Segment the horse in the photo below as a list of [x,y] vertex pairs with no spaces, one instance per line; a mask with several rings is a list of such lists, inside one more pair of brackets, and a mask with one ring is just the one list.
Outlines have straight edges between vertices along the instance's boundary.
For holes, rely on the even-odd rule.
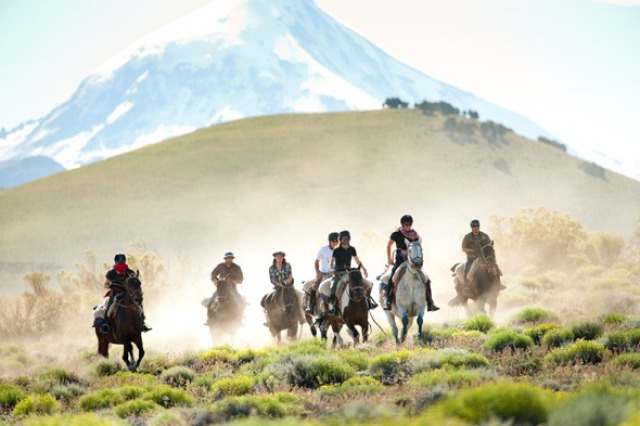
[[216,291],[211,298],[203,300],[203,304],[207,309],[208,324],[213,342],[218,337],[222,338],[225,334],[231,337],[234,336],[237,330],[242,324],[242,319],[245,307],[245,302],[234,295],[230,284],[225,280],[215,280],[216,287]]
[[449,306],[463,306],[468,316],[475,314],[470,308],[467,303],[469,299],[474,300],[477,312],[487,313],[484,305],[489,304],[489,315],[494,316],[497,305],[497,299],[500,291],[503,287],[500,281],[500,271],[497,265],[495,252],[492,241],[488,244],[483,246],[480,251],[480,255],[471,267],[469,271],[473,276],[468,288],[466,290],[462,280],[464,275],[465,262],[461,262],[454,265],[452,269],[454,273],[456,286],[455,287],[457,295],[448,302]]
[[281,341],[281,331],[287,330],[287,338],[290,340],[297,340],[297,336],[300,312],[302,308],[300,298],[292,284],[286,285],[283,284],[273,292],[265,295],[261,301],[261,305],[265,311],[268,326],[272,335],[280,345]]
[[[123,354],[122,358],[130,371],[135,372],[145,354],[141,335],[142,331],[142,319],[140,313],[140,308],[137,301],[142,299],[141,283],[136,272],[136,275],[127,278],[124,283],[124,291],[114,298],[115,308],[115,317],[112,319],[108,319],[110,326],[109,332],[105,334],[96,328],[96,334],[98,341],[98,353],[107,359],[109,355],[109,344],[123,344]],[[137,347],[139,357],[136,362],[133,352],[133,343]]]
[[[396,342],[398,346],[405,341],[409,329],[412,325],[415,317],[418,327],[418,338],[421,343],[423,339],[422,328],[425,308],[426,304],[426,288],[421,269],[424,263],[422,251],[422,248],[419,242],[415,241],[408,244],[407,259],[396,271],[396,278],[400,272],[399,280],[395,286],[395,300],[392,304],[392,309],[384,311]],[[398,337],[398,328],[395,321],[396,316],[402,321],[402,328],[400,340]]]
[[363,279],[359,270],[349,271],[349,281],[342,298],[342,302],[343,310],[342,317],[346,326],[347,326],[349,335],[353,338],[354,343],[354,347],[360,343],[360,336],[355,326],[360,326],[362,336],[362,341],[367,342],[370,330],[370,326],[368,318],[369,313],[368,294],[367,289],[363,284]]

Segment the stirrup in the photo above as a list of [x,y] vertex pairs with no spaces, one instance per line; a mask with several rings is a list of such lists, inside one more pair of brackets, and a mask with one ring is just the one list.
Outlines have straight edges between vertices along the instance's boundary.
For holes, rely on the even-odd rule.
[[104,323],[99,327],[99,331],[103,334],[108,334],[111,330],[111,329],[108,323]]

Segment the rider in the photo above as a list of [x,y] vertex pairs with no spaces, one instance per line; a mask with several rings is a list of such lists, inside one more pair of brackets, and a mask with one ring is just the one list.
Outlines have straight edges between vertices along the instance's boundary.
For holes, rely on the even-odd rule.
[[[330,299],[333,305],[333,314],[336,314],[336,304],[338,300],[336,296],[338,288],[338,283],[351,268],[351,260],[353,259],[364,274],[365,279],[368,275],[367,271],[358,257],[355,247],[350,245],[350,232],[346,230],[339,233],[340,245],[334,249],[330,265],[334,273],[333,279],[330,291]],[[370,309],[374,309],[377,305],[373,301],[370,296],[371,284],[366,280],[362,281],[370,286],[367,289],[367,299]],[[340,293],[343,293],[341,288]]]
[[[211,273],[211,280],[215,285],[219,281],[226,281],[230,286],[231,291],[237,301],[242,301],[242,297],[237,290],[237,285],[243,283],[243,273],[241,267],[232,261],[235,257],[231,251],[225,253],[223,258],[224,262],[218,264]],[[217,296],[217,289],[213,294],[210,300],[210,304],[214,302]],[[208,318],[204,325],[210,325]]]
[[[388,284],[381,284],[385,303],[383,308],[390,311],[392,301],[393,277],[398,268],[407,260],[408,242],[417,242],[421,243],[422,240],[417,231],[412,228],[413,220],[411,215],[405,214],[400,218],[401,227],[392,233],[386,249],[387,255],[387,265],[394,265],[388,280]],[[431,284],[430,280],[425,277],[421,270],[420,275],[426,286],[426,298],[428,311],[436,311],[440,309],[435,305],[432,297]],[[396,248],[394,260],[392,258],[391,249],[394,244]]]
[[[285,258],[286,254],[282,251],[277,251],[273,253],[273,262],[269,269],[270,282],[276,290],[284,286],[293,285],[294,280],[292,274],[292,269],[290,263],[287,262]],[[304,313],[302,312],[300,300],[300,295],[296,292],[296,298],[298,301],[298,305],[300,308],[297,313],[300,324],[304,324],[305,320]]]
[[[135,276],[137,273],[129,268],[126,262],[126,255],[119,253],[114,256],[114,267],[106,273],[104,286],[110,290],[104,295],[109,297],[105,311],[101,323],[106,324],[106,317],[116,295],[124,291],[125,280],[129,277]],[[142,302],[143,300],[141,295],[140,301],[136,301],[140,308],[140,313],[143,324],[142,325],[142,331],[145,332],[152,330],[144,323],[145,319]],[[95,321],[94,326],[96,326],[98,321]]]
[[[462,250],[466,253],[467,258],[462,279],[463,293],[468,293],[465,295],[470,295],[471,291],[467,277],[467,275],[472,265],[476,260],[482,251],[482,247],[493,243],[488,235],[480,230],[480,221],[474,218],[470,223],[471,228],[471,232],[465,235],[462,241]],[[501,284],[500,289],[504,289],[507,287],[502,285]]]
[[331,258],[333,257],[333,251],[338,244],[339,233],[333,232],[328,235],[328,244],[321,247],[316,257],[315,264],[316,277],[315,282],[312,282],[308,291],[308,297],[305,298],[305,312],[309,314],[313,314],[313,309],[315,305],[317,292],[320,283],[329,277],[330,271]]

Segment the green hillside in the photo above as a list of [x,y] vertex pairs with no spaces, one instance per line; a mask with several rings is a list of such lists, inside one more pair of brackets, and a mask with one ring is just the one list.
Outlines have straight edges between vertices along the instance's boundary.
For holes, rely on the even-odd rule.
[[500,135],[500,127],[459,117],[427,116],[415,110],[384,110],[365,112],[271,116],[247,119],[215,126],[72,171],[65,172],[0,193],[0,286],[5,290],[26,271],[37,269],[52,271],[73,266],[89,248],[107,262],[129,242],[142,240],[164,254],[176,253],[215,262],[229,248],[244,254],[245,263],[261,261],[268,265],[271,251],[281,248],[291,253],[288,257],[303,273],[330,230],[350,229],[354,237],[353,245],[362,249],[368,264],[382,264],[386,239],[402,214],[410,211],[436,262],[447,263],[459,256],[459,241],[471,218],[479,218],[486,225],[493,214],[507,216],[524,207],[542,206],[573,215],[591,231],[611,231],[630,236],[640,211],[640,183],[586,163],[550,145],[529,141],[510,132]]

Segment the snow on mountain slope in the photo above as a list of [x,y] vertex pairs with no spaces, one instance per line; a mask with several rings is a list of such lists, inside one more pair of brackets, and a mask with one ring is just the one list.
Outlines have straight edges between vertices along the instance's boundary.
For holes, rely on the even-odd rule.
[[481,119],[499,122],[530,138],[550,135],[528,119],[433,78],[398,61],[322,12],[312,0],[214,0],[208,5],[149,35],[106,63],[83,81],[71,98],[47,115],[0,138],[0,160],[45,156],[69,169],[97,161],[206,126],[243,117],[284,113],[379,109],[386,97],[399,97],[407,102],[445,101],[463,110],[473,109],[479,113]]

